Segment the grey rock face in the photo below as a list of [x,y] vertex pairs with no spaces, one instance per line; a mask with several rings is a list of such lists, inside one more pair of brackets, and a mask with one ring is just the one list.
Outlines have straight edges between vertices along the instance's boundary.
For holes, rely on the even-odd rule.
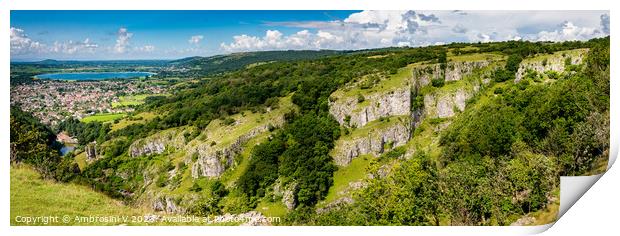
[[185,138],[182,131],[175,129],[169,129],[142,139],[138,140],[131,144],[129,149],[129,153],[131,157],[136,157],[146,155],[160,154],[164,152],[167,147],[173,147],[178,149],[182,148],[185,143]]
[[165,145],[163,140],[157,139],[158,140],[154,140],[148,141],[146,142],[141,145],[132,145],[130,148],[130,156],[135,157],[144,155],[159,154],[163,153],[165,149]]
[[295,196],[295,192],[297,191],[297,187],[298,187],[297,183],[292,183],[283,191],[282,196],[282,202],[284,203],[288,210],[292,210],[296,207],[297,203]]
[[180,214],[184,214],[185,210],[177,205],[173,199],[169,197],[159,197],[159,198],[152,202],[152,206],[153,210],[158,211],[162,211],[167,213]]
[[468,92],[464,89],[460,88],[454,92],[440,95],[434,94],[428,94],[424,96],[424,108],[425,112],[424,116],[430,118],[444,118],[451,117],[455,115],[455,109],[459,111],[459,112],[464,110],[466,105],[466,100],[472,96],[470,92]]
[[[365,97],[365,101],[362,103],[358,103],[357,98],[353,97],[343,98],[329,104],[329,111],[340,124],[353,127],[361,127],[372,121],[376,120],[382,117],[404,115],[408,115],[410,111],[410,96],[411,98],[410,88],[406,87],[384,93],[375,93]],[[346,121],[347,116],[350,116],[350,122]]]
[[435,64],[431,64],[419,66],[414,68],[412,72],[413,78],[412,76],[413,83],[414,81],[415,88],[420,88],[430,84],[433,79],[444,79],[444,70],[442,70],[440,64],[436,63]]
[[565,67],[565,60],[569,58],[572,65],[577,65],[582,64],[586,54],[587,54],[588,50],[580,49],[571,51],[570,53],[556,53],[552,55],[547,55],[542,57],[529,59],[522,61],[515,76],[515,82],[518,82],[527,74],[528,70],[532,70],[538,73],[543,73],[549,71],[564,72],[566,68]]
[[85,146],[85,152],[88,160],[93,160],[97,158],[97,155],[96,142],[92,142],[94,143],[90,143]]
[[448,62],[446,67],[445,74],[445,81],[454,81],[461,80],[465,76],[471,74],[474,70],[482,68],[488,66],[490,63],[486,59],[482,61],[466,61]]
[[411,138],[411,122],[407,119],[402,121],[396,122],[386,127],[381,127],[373,130],[364,135],[352,137],[351,139],[341,139],[336,142],[333,155],[335,161],[337,165],[344,166],[348,165],[353,158],[366,154],[370,154],[379,155],[390,150],[383,150],[387,143],[392,143],[392,148],[393,148],[403,145]]
[[318,208],[316,209],[316,213],[319,214],[325,213],[334,210],[336,210],[347,205],[354,203],[354,199],[350,197],[342,197],[328,204],[324,207]]
[[[269,126],[263,126],[257,127],[239,137],[232,143],[223,147],[217,146],[212,146],[208,143],[199,144],[194,150],[188,150],[188,153],[198,152],[198,159],[192,166],[192,175],[195,179],[201,176],[212,177],[218,177],[225,171],[227,167],[231,166],[234,160],[234,157],[243,151],[243,145],[252,138],[264,132],[268,132]],[[281,126],[280,121],[276,125]]]

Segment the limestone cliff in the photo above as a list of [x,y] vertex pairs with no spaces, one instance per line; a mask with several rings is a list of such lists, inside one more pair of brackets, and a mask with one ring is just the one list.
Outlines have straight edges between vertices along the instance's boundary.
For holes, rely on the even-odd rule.
[[146,156],[156,154],[160,154],[164,152],[168,147],[182,148],[185,143],[185,138],[183,135],[184,132],[189,132],[182,129],[169,129],[136,141],[129,146],[129,154],[131,157]]
[[[229,144],[219,145],[212,145],[209,143],[201,143],[190,150],[197,154],[197,159],[192,166],[191,172],[193,177],[197,178],[201,176],[214,177],[220,176],[226,169],[228,167],[232,165],[235,156],[242,152],[244,144],[252,138],[264,132],[268,131],[269,127],[268,125],[264,125],[255,128],[246,133],[242,134]],[[278,126],[282,124],[282,120],[274,125]]]
[[546,71],[565,72],[567,65],[577,65],[582,64],[589,49],[575,49],[575,50],[555,52],[555,53],[547,55],[541,55],[530,58],[525,58],[520,64],[517,72],[515,76],[515,82],[520,81],[529,71],[533,71],[539,73],[545,73]]
[[378,120],[373,122],[362,128],[354,130],[351,134],[339,139],[336,143],[332,153],[336,164],[342,166],[348,165],[352,159],[361,155],[370,154],[377,156],[396,147],[403,145],[411,138],[411,122],[408,116],[399,116],[397,117],[390,117],[389,120]]
[[383,117],[405,115],[410,113],[410,87],[402,87],[383,93],[373,93],[364,97],[364,101],[360,103],[357,97],[345,97],[334,102],[330,102],[329,111],[341,125],[345,125],[351,127],[362,127],[368,123]]
[[492,62],[487,60],[483,60],[479,61],[454,61],[448,62],[445,71],[445,82],[452,81],[456,81],[460,80],[465,76],[472,74],[476,70],[488,66]]
[[226,117],[235,121],[230,124],[224,123],[223,119],[213,120],[204,130],[200,131],[198,137],[188,140],[189,134],[197,132],[194,127],[182,127],[165,130],[145,138],[138,140],[131,144],[128,152],[131,157],[166,153],[167,149],[172,149],[182,154],[186,165],[191,166],[191,176],[197,178],[201,176],[212,177],[219,177],[227,168],[231,166],[236,155],[242,152],[246,143],[251,139],[259,135],[267,132],[272,128],[281,126],[284,122],[284,114],[296,109],[291,100],[291,95],[281,99],[278,108],[262,113],[245,112]]
[[424,117],[429,118],[446,118],[454,116],[456,112],[460,112],[464,110],[466,105],[466,100],[472,96],[472,92],[468,92],[465,88],[460,88],[455,91],[446,93],[432,93],[424,95],[424,109],[423,113]]

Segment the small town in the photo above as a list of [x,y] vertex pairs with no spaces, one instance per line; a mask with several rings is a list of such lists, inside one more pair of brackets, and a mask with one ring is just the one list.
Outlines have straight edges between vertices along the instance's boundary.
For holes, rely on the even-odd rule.
[[73,117],[79,119],[92,115],[102,113],[121,113],[130,112],[134,110],[135,101],[123,103],[120,98],[124,96],[145,95],[153,95],[153,96],[165,94],[166,89],[164,85],[159,85],[152,83],[145,83],[137,80],[119,81],[67,81],[45,80],[37,80],[30,84],[22,84],[11,86],[11,106],[16,105],[25,111],[30,112],[44,123],[50,125],[54,125],[68,117]]

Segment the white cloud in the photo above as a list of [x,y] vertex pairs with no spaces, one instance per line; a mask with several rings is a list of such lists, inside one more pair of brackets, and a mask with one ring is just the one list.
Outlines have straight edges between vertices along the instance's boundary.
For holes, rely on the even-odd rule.
[[299,49],[359,49],[395,46],[422,46],[456,42],[484,42],[514,40],[529,40],[533,41],[546,40],[558,41],[571,40],[585,40],[595,37],[601,37],[609,34],[609,18],[608,11],[362,11],[350,15],[343,20],[286,22],[267,22],[267,26],[302,28],[302,30],[286,36],[277,30],[268,30],[263,37],[244,34],[233,36],[232,42],[220,44],[220,48],[226,52],[272,50]]
[[133,35],[132,33],[128,32],[127,28],[122,27],[118,30],[117,34],[117,38],[116,43],[114,46],[113,51],[116,53],[124,53],[128,51],[130,44],[129,40],[130,40]]
[[45,45],[39,42],[33,40],[28,37],[22,29],[11,27],[10,30],[10,40],[11,54],[23,54],[36,53],[45,50]]
[[138,47],[136,49],[137,51],[149,53],[155,51],[155,47],[152,45],[144,45],[146,46]]
[[97,43],[92,43],[88,37],[83,41],[74,41],[70,40],[66,42],[60,42],[56,41],[49,49],[50,52],[59,53],[69,54],[84,53],[94,53],[97,48],[99,47]]
[[552,31],[542,31],[538,33],[536,40],[543,41],[555,41],[578,40],[586,40],[595,37],[599,37],[604,36],[602,32],[595,28],[585,27],[581,27],[576,25],[569,21],[565,21],[560,25],[559,29]]
[[191,36],[189,40],[187,41],[191,44],[198,45],[204,38],[204,36],[202,35],[194,35],[196,36]]
[[325,49],[342,48],[345,44],[345,39],[340,35],[335,34],[331,32],[319,30],[316,34],[311,33],[307,30],[303,30],[285,37],[279,30],[268,30],[262,38],[253,36],[243,35],[233,36],[233,42],[228,44],[224,43],[220,45],[221,49],[228,52],[251,51],[280,50],[295,49],[293,50],[312,49]]

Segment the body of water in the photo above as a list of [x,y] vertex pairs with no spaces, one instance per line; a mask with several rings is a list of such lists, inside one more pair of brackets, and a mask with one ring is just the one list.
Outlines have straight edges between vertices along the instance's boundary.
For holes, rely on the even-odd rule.
[[64,144],[62,148],[60,150],[62,156],[63,156],[74,150],[75,150],[75,144]]
[[64,80],[95,80],[118,79],[124,79],[142,77],[146,77],[156,74],[149,72],[78,72],[74,73],[55,73],[43,74],[35,76],[36,78],[41,79]]

